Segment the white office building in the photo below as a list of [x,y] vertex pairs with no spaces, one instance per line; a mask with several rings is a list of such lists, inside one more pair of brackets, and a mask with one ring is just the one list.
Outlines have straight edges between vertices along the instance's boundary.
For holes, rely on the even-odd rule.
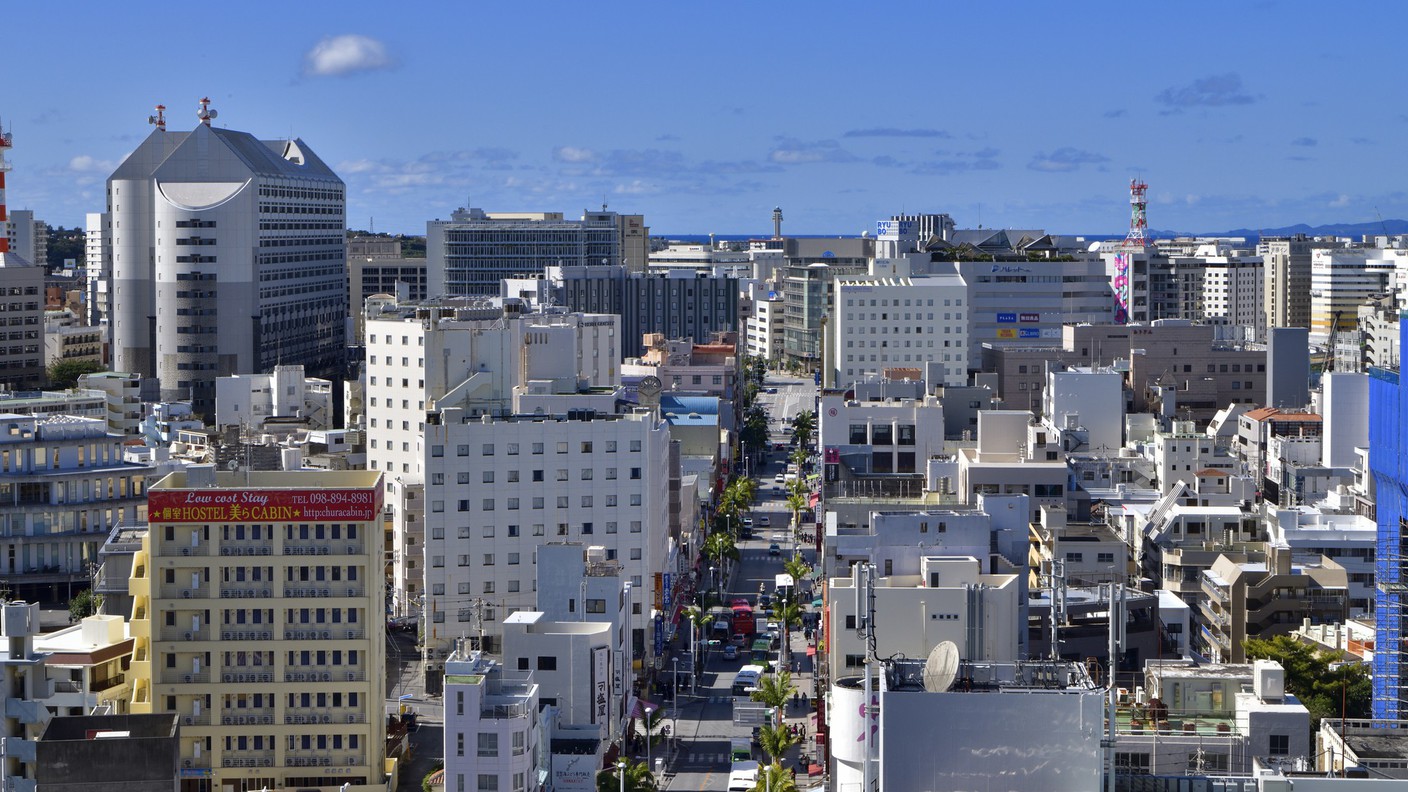
[[345,253],[345,190],[341,180],[301,139],[262,141],[247,133],[209,125],[208,117],[190,133],[157,128],[128,156],[109,178],[107,200],[111,213],[113,271],[112,328],[115,369],[160,378],[163,400],[190,399],[198,415],[214,412],[215,377],[268,371],[278,364],[302,363],[314,374],[342,364],[348,301]]
[[833,344],[830,367],[835,371],[834,385],[844,388],[868,376],[881,374],[890,367],[922,368],[929,362],[942,364],[942,385],[962,385],[966,381],[968,342],[968,287],[958,274],[917,276],[836,278]]
[[508,671],[479,651],[466,649],[461,644],[445,662],[445,719],[443,752],[446,789],[485,790],[511,790],[515,792],[535,792],[540,789],[543,779],[537,764],[543,736],[539,720],[540,690],[531,673]]

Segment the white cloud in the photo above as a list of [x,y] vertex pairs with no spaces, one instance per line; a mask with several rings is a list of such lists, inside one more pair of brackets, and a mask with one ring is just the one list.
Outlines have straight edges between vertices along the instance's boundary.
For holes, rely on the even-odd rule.
[[1331,200],[1328,205],[1336,208],[1348,206],[1351,200],[1349,195],[1341,193],[1335,199]]
[[651,194],[659,192],[659,188],[638,179],[626,184],[618,184],[613,191],[618,194],[636,195],[643,194]]
[[561,162],[574,163],[590,162],[596,159],[596,154],[590,149],[571,146],[561,146],[554,150],[554,157]]
[[95,172],[104,173],[110,172],[116,168],[113,162],[100,160],[86,154],[74,156],[70,160],[68,166],[70,171],[81,173],[91,173]]
[[305,56],[304,74],[312,76],[343,76],[357,72],[391,68],[395,64],[383,43],[367,36],[348,34],[325,38],[313,47]]

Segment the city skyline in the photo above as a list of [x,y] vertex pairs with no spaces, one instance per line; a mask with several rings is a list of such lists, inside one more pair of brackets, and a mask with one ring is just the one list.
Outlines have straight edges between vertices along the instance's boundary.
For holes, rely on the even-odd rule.
[[[1391,141],[1408,117],[1393,107],[1402,95],[1390,51],[1323,37],[1323,19],[1302,4],[1267,2],[1253,6],[1200,4],[1132,13],[1113,3],[1083,4],[1077,13],[1033,3],[1008,3],[1003,14],[906,2],[877,10],[843,4],[695,9],[627,3],[598,7],[485,6],[453,19],[448,6],[388,7],[352,2],[336,20],[317,9],[253,3],[240,16],[196,6],[175,14],[119,14],[97,9],[56,25],[40,6],[14,8],[6,64],[16,79],[0,98],[0,122],[15,135],[8,203],[54,225],[80,226],[85,212],[103,210],[103,181],[150,131],[145,118],[162,102],[170,129],[193,129],[198,98],[209,95],[223,125],[269,139],[293,135],[309,141],[348,184],[348,226],[420,235],[428,221],[469,203],[491,211],[560,211],[572,217],[605,203],[617,211],[643,214],[655,234],[769,234],[774,204],[785,211],[784,234],[857,234],[896,212],[948,212],[961,226],[1040,227],[1059,233],[1119,234],[1127,224],[1129,179],[1150,183],[1150,227],[1194,231],[1408,218],[1408,195],[1385,178],[1408,163]],[[1376,24],[1388,27],[1406,14],[1396,6],[1374,6]]]

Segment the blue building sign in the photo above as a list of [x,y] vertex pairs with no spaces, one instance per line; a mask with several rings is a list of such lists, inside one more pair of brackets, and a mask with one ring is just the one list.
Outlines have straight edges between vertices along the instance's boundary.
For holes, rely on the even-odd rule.
[[1000,312],[996,314],[996,321],[999,323],[1017,323],[1017,314],[1010,312]]

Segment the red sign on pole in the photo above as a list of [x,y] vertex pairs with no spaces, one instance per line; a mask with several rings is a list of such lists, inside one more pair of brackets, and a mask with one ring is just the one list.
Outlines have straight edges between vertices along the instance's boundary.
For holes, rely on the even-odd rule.
[[150,522],[277,522],[322,520],[327,521],[369,521],[377,519],[382,509],[382,494],[379,488],[357,489],[264,490],[203,489],[195,490],[149,490],[148,495],[148,518]]

